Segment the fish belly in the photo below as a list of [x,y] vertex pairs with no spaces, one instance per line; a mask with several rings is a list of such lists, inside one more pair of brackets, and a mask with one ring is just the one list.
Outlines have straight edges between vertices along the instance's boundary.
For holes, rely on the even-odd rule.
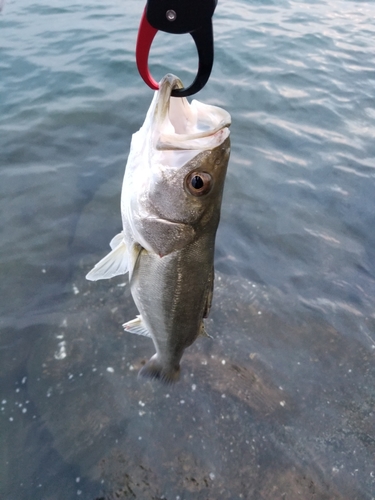
[[182,250],[174,252],[163,257],[151,252],[143,250],[140,255],[131,280],[131,291],[144,323],[154,342],[157,354],[142,368],[140,375],[172,381],[179,377],[179,365],[184,349],[191,345],[197,337],[200,331],[210,288],[214,247],[212,239],[206,237],[198,240]]

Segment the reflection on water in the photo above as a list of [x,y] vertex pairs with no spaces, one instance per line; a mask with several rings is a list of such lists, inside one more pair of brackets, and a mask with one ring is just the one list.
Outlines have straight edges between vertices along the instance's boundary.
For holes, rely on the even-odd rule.
[[[141,83],[134,64],[135,35],[143,7],[139,2],[97,1],[42,4],[8,0],[0,17],[0,208],[3,222],[0,243],[0,279],[2,290],[0,309],[0,498],[23,500],[124,499],[369,499],[375,498],[375,412],[374,219],[374,137],[373,86],[375,63],[373,46],[375,6],[371,3],[336,0],[333,4],[304,1],[261,2],[240,0],[219,3],[215,16],[216,58],[211,80],[199,96],[200,101],[222,106],[232,114],[232,149],[216,249],[216,280],[213,307],[207,328],[213,339],[199,339],[183,356],[181,381],[171,388],[137,379],[137,371],[154,351],[151,340],[125,333],[120,325],[137,314],[125,278],[90,284],[83,278],[121,227],[119,203],[123,171],[132,133],[142,124],[152,93]],[[151,56],[153,76],[162,77],[168,68],[188,83],[195,73],[196,54],[185,38],[158,34]]]

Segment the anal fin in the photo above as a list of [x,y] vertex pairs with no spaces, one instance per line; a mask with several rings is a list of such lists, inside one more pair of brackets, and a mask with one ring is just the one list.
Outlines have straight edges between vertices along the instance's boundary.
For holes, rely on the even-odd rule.
[[128,322],[123,324],[123,328],[127,331],[134,334],[146,336],[151,338],[151,335],[147,329],[144,325],[142,321],[142,317],[140,315],[136,315],[138,316],[134,319]]

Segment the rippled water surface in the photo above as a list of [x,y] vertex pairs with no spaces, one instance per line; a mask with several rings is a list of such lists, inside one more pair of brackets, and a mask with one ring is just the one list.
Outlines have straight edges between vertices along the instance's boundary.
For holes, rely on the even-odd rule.
[[[109,241],[121,228],[119,208],[121,183],[132,134],[140,127],[153,95],[137,74],[134,51],[138,26],[144,4],[139,1],[75,2],[7,0],[0,16],[0,199],[1,220],[0,259],[0,497],[9,500],[132,499],[324,499],[369,500],[375,498],[375,194],[375,2],[367,1],[220,0],[215,15],[215,65],[209,82],[197,99],[226,108],[232,115],[232,148],[216,248],[216,283],[213,308],[206,328],[214,339],[198,340],[183,356],[181,382],[169,388],[136,379],[137,369],[154,353],[151,340],[125,334],[120,324],[137,314],[124,277],[92,284],[83,277],[107,250]],[[152,48],[149,65],[156,80],[173,71],[187,84],[195,77],[197,60],[191,36],[158,34]]]

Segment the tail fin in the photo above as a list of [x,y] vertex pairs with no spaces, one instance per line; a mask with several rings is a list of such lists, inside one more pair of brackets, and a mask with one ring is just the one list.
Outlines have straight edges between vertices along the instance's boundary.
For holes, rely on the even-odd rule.
[[179,365],[176,367],[169,367],[167,368],[162,365],[158,359],[157,353],[141,368],[139,372],[139,376],[146,378],[156,379],[160,380],[163,384],[171,384],[175,382],[179,379],[180,373],[180,369]]

